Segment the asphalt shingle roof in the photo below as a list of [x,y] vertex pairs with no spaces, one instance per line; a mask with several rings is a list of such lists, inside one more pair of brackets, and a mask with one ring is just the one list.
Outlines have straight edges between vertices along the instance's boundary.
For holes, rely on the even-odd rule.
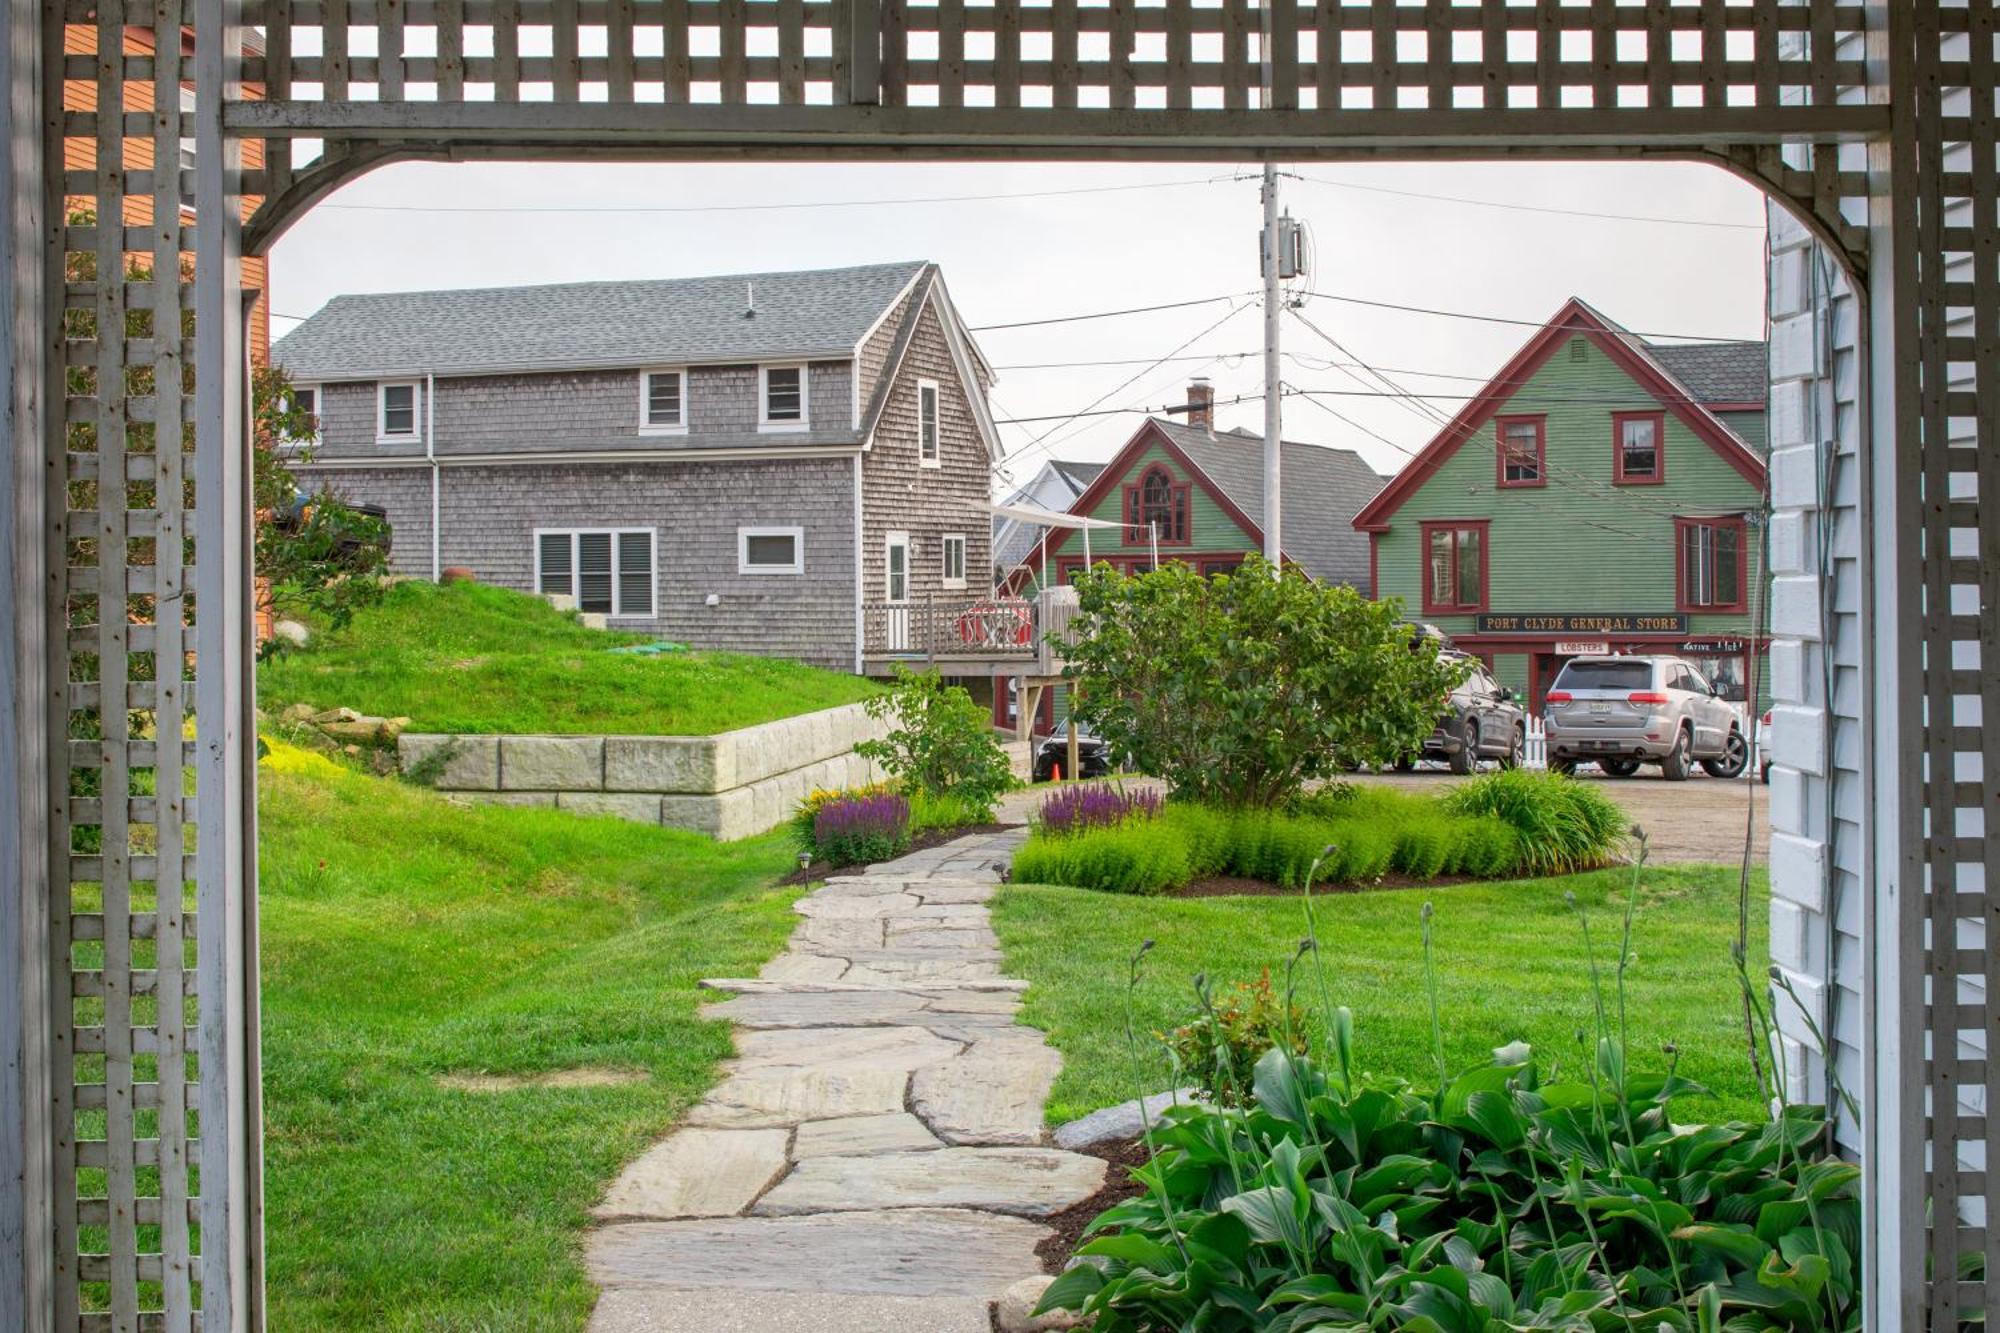
[[[274,344],[272,358],[301,382],[375,378],[385,374],[475,374],[546,368],[845,357],[924,266],[918,262],[835,269],[640,281],[624,281],[339,296]],[[755,315],[746,316],[753,287]]]
[[[1353,517],[1387,482],[1353,451],[1285,440],[1281,446],[1283,547],[1287,556],[1315,578],[1367,589],[1369,577],[1368,537],[1352,528]],[[1262,436],[1235,429],[1217,434],[1182,423],[1156,419],[1152,423],[1176,445],[1253,521],[1261,520],[1263,505]]]
[[1723,402],[1764,402],[1768,392],[1767,344],[1760,342],[1738,342],[1676,345],[1644,344],[1646,352],[1684,384],[1695,399],[1705,404]]

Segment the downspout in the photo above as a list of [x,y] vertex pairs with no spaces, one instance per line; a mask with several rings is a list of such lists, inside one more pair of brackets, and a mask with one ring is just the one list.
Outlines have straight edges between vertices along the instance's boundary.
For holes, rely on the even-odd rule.
[[865,622],[863,602],[864,577],[863,486],[862,457],[858,451],[852,459],[853,489],[854,568],[853,601],[854,629],[853,671],[858,677],[864,672],[864,652]]
[[433,584],[441,582],[441,472],[435,449],[434,373],[427,372],[425,378],[425,431],[426,457],[430,467],[431,481],[430,532],[431,542],[431,577]]

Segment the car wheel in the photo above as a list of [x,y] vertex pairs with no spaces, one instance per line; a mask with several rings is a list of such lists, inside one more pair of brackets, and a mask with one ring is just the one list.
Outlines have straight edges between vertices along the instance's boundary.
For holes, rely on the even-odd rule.
[[1513,730],[1511,742],[1508,750],[1499,757],[1498,764],[1502,770],[1512,770],[1521,767],[1525,758],[1525,728],[1517,725]]
[[1747,743],[1739,731],[1732,730],[1727,737],[1723,754],[1718,758],[1703,760],[1702,767],[1712,777],[1723,779],[1734,779],[1742,776],[1748,766],[1749,752]]
[[1417,761],[1415,756],[1409,755],[1398,756],[1394,763],[1395,772],[1408,774],[1415,769]]
[[1576,759],[1562,758],[1549,760],[1548,765],[1549,771],[1565,776],[1574,776],[1578,766]]
[[1459,775],[1469,775],[1476,770],[1478,763],[1479,730],[1476,722],[1468,720],[1465,724],[1462,744],[1458,751],[1451,755],[1449,766],[1452,773]]
[[1668,781],[1678,782],[1686,780],[1690,770],[1690,733],[1685,727],[1677,732],[1671,749],[1661,761],[1662,776]]
[[1637,760],[1627,758],[1599,759],[1598,764],[1601,770],[1609,776],[1616,778],[1629,778],[1636,774],[1640,766]]
[[1760,782],[1764,785],[1769,785],[1770,781],[1771,763],[1767,761],[1760,766]]

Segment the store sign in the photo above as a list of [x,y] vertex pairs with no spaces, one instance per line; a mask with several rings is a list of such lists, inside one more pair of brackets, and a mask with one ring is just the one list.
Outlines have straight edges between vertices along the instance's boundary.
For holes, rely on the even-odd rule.
[[1685,641],[1679,647],[1680,652],[1691,655],[1719,655],[1741,653],[1745,646],[1741,639],[1731,638],[1714,638],[1712,639],[1693,639]]
[[1666,613],[1634,614],[1481,614],[1476,619],[1476,631],[1481,634],[1532,634],[1553,635],[1618,634],[1685,634],[1689,628],[1686,614]]
[[1605,655],[1610,653],[1611,647],[1608,641],[1567,641],[1559,640],[1554,643],[1554,654],[1569,656],[1596,655]]

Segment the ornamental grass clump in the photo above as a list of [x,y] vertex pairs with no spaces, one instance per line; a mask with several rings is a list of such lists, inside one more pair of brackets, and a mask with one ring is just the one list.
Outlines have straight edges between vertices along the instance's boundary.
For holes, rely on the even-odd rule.
[[1495,816],[1510,824],[1519,836],[1519,869],[1534,875],[1564,874],[1606,865],[1616,859],[1626,836],[1627,817],[1613,801],[1594,786],[1563,775],[1517,769],[1484,774],[1458,786],[1441,800],[1446,812],[1468,816]]
[[1113,827],[1131,819],[1152,820],[1159,815],[1163,803],[1158,793],[1147,788],[1128,792],[1119,787],[1100,785],[1070,785],[1057,790],[1043,801],[1036,822],[1037,828],[1055,836],[1069,835],[1093,828]]
[[910,806],[907,798],[895,791],[878,790],[855,796],[843,795],[824,803],[814,815],[813,836],[817,857],[834,865],[862,864],[893,858],[906,848],[909,842]]

